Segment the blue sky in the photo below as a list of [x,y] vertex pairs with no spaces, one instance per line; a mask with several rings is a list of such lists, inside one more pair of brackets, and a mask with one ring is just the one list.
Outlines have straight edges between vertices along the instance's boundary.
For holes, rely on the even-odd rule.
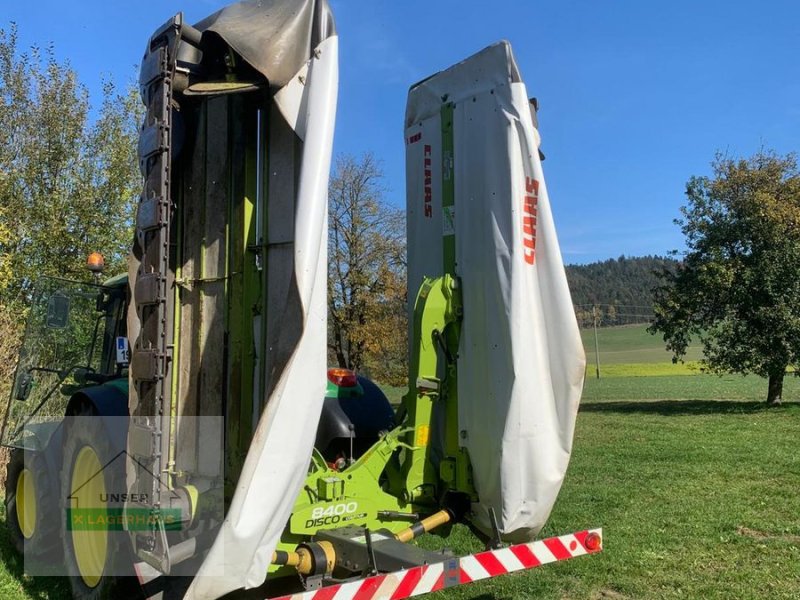
[[[357,154],[369,150],[382,160],[391,202],[404,205],[403,116],[408,86],[502,38],[510,40],[530,95],[540,98],[540,125],[546,159],[544,166],[565,261],[575,264],[624,255],[660,254],[683,247],[680,232],[671,221],[679,215],[685,182],[692,174],[705,174],[717,149],[737,156],[751,154],[763,145],[782,153],[799,149],[800,139],[800,2],[687,1],[581,0],[555,2],[511,1],[374,1],[332,0],[340,36],[340,90],[335,151]],[[123,2],[93,0],[18,2],[5,1],[0,23],[17,22],[22,46],[54,44],[58,58],[68,59],[97,100],[103,75],[123,85],[132,78],[150,32],[181,9],[193,23],[227,3],[219,0],[142,0]]]

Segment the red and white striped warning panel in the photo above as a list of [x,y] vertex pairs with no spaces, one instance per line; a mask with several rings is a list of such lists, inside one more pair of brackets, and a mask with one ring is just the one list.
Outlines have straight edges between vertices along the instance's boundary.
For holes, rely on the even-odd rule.
[[355,581],[273,599],[271,600],[399,600],[501,575],[534,568],[542,565],[602,551],[602,529],[593,529],[462,557],[455,557],[444,562],[378,575]]

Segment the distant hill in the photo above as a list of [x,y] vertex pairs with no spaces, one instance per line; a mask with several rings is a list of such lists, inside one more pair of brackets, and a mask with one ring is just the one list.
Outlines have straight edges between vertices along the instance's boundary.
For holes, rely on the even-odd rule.
[[652,290],[659,282],[655,273],[667,268],[673,269],[678,262],[669,258],[656,256],[630,257],[622,257],[584,265],[566,265],[566,271],[573,302],[581,324],[588,327],[594,319],[592,311],[594,306],[599,306],[601,325],[615,325],[647,322],[652,314]]

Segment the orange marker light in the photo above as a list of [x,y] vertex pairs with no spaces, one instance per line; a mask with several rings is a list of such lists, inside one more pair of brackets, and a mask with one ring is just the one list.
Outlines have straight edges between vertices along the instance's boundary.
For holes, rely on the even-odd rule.
[[328,380],[336,386],[345,388],[354,387],[358,385],[356,374],[351,370],[340,368],[332,368],[327,371]]
[[93,273],[99,274],[103,272],[105,264],[104,263],[104,258],[102,254],[98,252],[92,252],[87,259],[87,268]]

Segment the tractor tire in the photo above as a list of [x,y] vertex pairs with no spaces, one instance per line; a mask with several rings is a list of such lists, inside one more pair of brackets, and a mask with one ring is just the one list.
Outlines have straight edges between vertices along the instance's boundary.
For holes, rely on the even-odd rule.
[[84,521],[70,513],[63,537],[63,555],[74,599],[105,600],[113,598],[136,598],[141,596],[139,583],[133,572],[133,558],[127,533],[102,526],[90,528],[76,523],[84,523],[91,519],[95,521],[122,508],[122,502],[113,502],[109,494],[126,494],[125,454],[114,450],[102,421],[89,406],[83,406],[74,418],[68,418],[66,423],[61,485],[66,501],[65,509],[76,508],[90,509]]
[[[25,556],[25,561],[46,559],[46,564],[52,565],[52,559],[60,545],[60,519],[58,510],[60,494],[55,490],[43,456],[37,452],[29,451],[26,459],[26,451],[19,449],[13,449],[10,454],[5,485],[5,504],[7,524],[15,549]],[[32,564],[28,564],[28,571],[35,571]]]

